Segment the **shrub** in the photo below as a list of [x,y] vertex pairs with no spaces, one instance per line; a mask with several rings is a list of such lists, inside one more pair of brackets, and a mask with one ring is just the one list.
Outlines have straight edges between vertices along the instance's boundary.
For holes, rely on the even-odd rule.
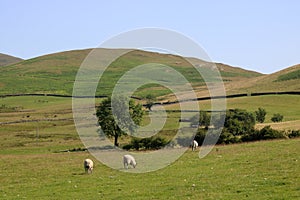
[[220,144],[230,144],[237,143],[241,142],[241,137],[237,136],[234,135],[228,132],[222,132],[222,133],[219,138],[217,143]]
[[290,138],[293,138],[300,137],[300,130],[292,130],[287,132],[287,136]]
[[248,112],[244,110],[236,109],[232,109],[227,112],[225,120],[223,132],[227,132],[232,134],[236,136],[237,135],[243,135],[253,131],[254,129],[255,122],[255,118],[253,114]]
[[262,108],[258,108],[258,109],[259,110],[255,111],[256,119],[259,123],[263,123],[265,121],[265,117],[267,113],[266,114],[266,110]]
[[247,142],[261,140],[259,132],[259,130],[256,130],[252,132],[244,135],[241,137],[241,141],[243,142]]
[[256,130],[253,132],[249,134],[242,136],[241,141],[246,142],[251,141],[266,140],[271,139],[275,139],[286,138],[285,132],[272,129],[270,126],[266,126],[260,130]]
[[133,145],[131,144],[127,144],[122,147],[122,148],[126,150],[128,150],[133,149]]
[[272,122],[281,122],[283,119],[283,115],[282,115],[278,113],[276,113],[276,115],[275,113],[271,119]]
[[203,129],[199,129],[194,139],[198,142],[199,146],[201,144],[203,144],[205,137],[206,139],[205,145],[214,145],[216,140],[218,144],[223,143],[220,139],[218,135],[218,132],[222,130],[216,129],[207,129],[209,130]]
[[285,135],[283,131],[280,131],[272,129],[270,126],[265,126],[264,128],[259,131],[260,138],[264,140],[269,139],[285,138]]
[[198,129],[197,133],[194,138],[194,140],[195,140],[199,143],[197,144],[202,144],[206,135],[206,132],[208,132],[204,129]]
[[159,137],[151,137],[149,138],[133,138],[130,143],[123,146],[123,149],[128,150],[133,149],[137,150],[144,149],[148,150],[159,149],[163,147],[169,143],[163,138]]

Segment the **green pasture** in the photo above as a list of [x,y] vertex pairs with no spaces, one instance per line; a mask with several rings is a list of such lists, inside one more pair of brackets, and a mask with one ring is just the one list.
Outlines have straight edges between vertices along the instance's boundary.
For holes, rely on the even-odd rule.
[[[300,119],[300,105],[299,103],[300,99],[300,95],[266,95],[264,96],[250,96],[246,97],[228,98],[226,100],[226,108],[229,109],[239,108],[240,109],[244,109],[250,112],[256,111],[259,107],[264,108],[267,112],[266,118],[266,122],[271,122],[271,117],[276,113],[281,113],[284,117],[283,121],[291,121]],[[200,110],[211,110],[211,100],[206,100],[204,101],[199,101]],[[165,107],[169,110],[178,109],[178,104],[172,104]]]
[[[244,144],[221,146],[216,146],[210,154],[203,159],[199,159],[198,152],[187,151],[180,159],[163,169],[151,173],[133,174],[110,169],[99,162],[86,152],[68,152],[64,153],[42,152],[33,154],[27,153],[1,155],[0,165],[1,169],[0,178],[1,182],[0,193],[0,199],[122,199],[126,200],[137,199],[242,199],[300,199],[300,187],[299,183],[300,175],[299,162],[300,139],[282,140],[259,142]],[[95,162],[94,173],[89,175],[85,174],[82,166],[84,158],[92,158]],[[136,169],[128,169],[129,172]],[[43,149],[48,147],[40,147]]]
[[[43,97],[9,97],[0,99],[1,110],[0,115],[0,122],[5,124],[0,124],[0,199],[155,199],[300,199],[300,194],[299,145],[300,139],[291,139],[257,142],[223,146],[218,144],[204,159],[199,159],[198,152],[187,151],[184,155],[175,162],[163,169],[154,172],[141,174],[120,172],[103,165],[87,152],[62,152],[66,150],[84,147],[77,134],[72,117],[72,102],[70,98],[42,96]],[[259,107],[265,108],[268,113],[267,119],[274,113],[280,113],[284,115],[284,121],[300,119],[299,96],[293,95],[271,95],[269,96],[246,97],[227,99],[227,108],[239,108],[254,112]],[[171,111],[178,109],[178,105],[170,105],[165,107],[168,112],[168,122],[161,133],[170,138],[174,133],[174,127],[178,127],[179,113]],[[95,162],[94,174],[89,175],[84,174],[83,163],[84,158],[92,158]],[[210,105],[208,100],[199,102],[201,109],[209,109]],[[148,123],[149,119],[146,114],[144,124]],[[96,99],[97,104],[102,100]],[[123,138],[123,142],[129,139]],[[127,171],[134,171],[134,168]]]

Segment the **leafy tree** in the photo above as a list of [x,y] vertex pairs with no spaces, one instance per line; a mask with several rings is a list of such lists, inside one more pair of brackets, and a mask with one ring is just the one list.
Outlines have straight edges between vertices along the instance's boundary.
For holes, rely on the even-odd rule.
[[[103,100],[97,109],[97,113],[96,114],[98,118],[98,122],[105,135],[110,137],[114,137],[114,145],[118,147],[118,138],[123,135],[127,135],[128,132],[133,133],[141,122],[143,114],[142,105],[136,104],[131,98],[127,105],[128,99],[122,96],[120,96],[113,99],[110,98]],[[112,107],[112,101],[114,104],[114,112],[113,114]],[[129,103],[129,116],[127,111],[128,107]]]
[[233,109],[228,111],[227,112],[225,120],[223,132],[228,132],[234,135],[242,135],[253,131],[254,129],[255,122],[255,118],[253,114],[248,112],[244,110],[237,109]]
[[265,117],[267,113],[266,114],[266,110],[262,108],[258,108],[258,109],[259,110],[255,111],[256,119],[259,123],[263,123],[265,121]]
[[282,115],[278,113],[276,113],[276,115],[275,113],[271,119],[272,122],[281,122],[283,119],[283,115]]

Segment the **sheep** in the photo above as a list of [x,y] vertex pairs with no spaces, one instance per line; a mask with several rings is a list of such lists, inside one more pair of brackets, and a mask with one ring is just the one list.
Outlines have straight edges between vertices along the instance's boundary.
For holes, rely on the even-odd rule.
[[86,173],[92,173],[93,169],[93,165],[94,165],[92,160],[90,159],[85,159],[84,162],[84,168]]
[[123,156],[123,160],[124,168],[127,169],[128,169],[128,165],[132,165],[133,168],[135,168],[137,164],[134,157],[130,155],[125,155]]
[[194,139],[191,145],[192,147],[192,151],[195,151],[198,146],[198,142],[195,140]]

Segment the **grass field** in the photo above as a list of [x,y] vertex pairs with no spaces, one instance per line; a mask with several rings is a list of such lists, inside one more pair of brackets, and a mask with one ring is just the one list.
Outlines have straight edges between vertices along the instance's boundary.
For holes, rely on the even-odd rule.
[[[126,199],[279,199],[300,199],[300,176],[299,161],[300,139],[277,140],[221,146],[215,146],[212,152],[206,157],[202,159],[198,159],[198,152],[187,151],[181,158],[166,168],[150,173],[138,174],[126,173],[111,169],[100,163],[87,152],[67,152],[55,153],[64,150],[83,147],[75,129],[72,119],[71,98],[46,97],[9,97],[0,99],[0,119],[0,182],[0,199]],[[227,100],[227,108],[240,108],[253,111],[260,107],[265,108],[268,113],[267,120],[274,113],[279,112],[285,116],[284,123],[300,120],[299,96],[289,95],[246,97]],[[84,174],[83,163],[84,158],[91,158],[96,162],[94,173],[90,175]],[[170,130],[177,121],[176,114],[171,112],[170,118],[176,120],[165,126],[166,130]],[[201,109],[209,109],[209,101],[200,102]],[[169,110],[178,109],[178,105],[170,105],[165,108]]]
[[1,170],[0,178],[1,182],[0,193],[0,199],[125,199],[241,199],[300,199],[300,187],[299,182],[300,176],[299,159],[299,139],[292,140],[282,140],[223,146],[216,146],[207,157],[199,160],[197,152],[188,151],[176,162],[161,170],[143,174],[134,174],[121,172],[108,168],[97,161],[93,174],[89,175],[84,174],[82,164],[84,158],[93,158],[87,153],[55,153],[49,152],[31,154],[27,152],[2,155],[0,164]]
[[[267,112],[266,119],[266,123],[271,122],[270,120],[274,113],[281,113],[284,117],[283,121],[287,121],[300,120],[300,103],[299,105],[300,95],[265,95],[267,96],[262,96],[230,98],[226,99],[226,105],[227,109],[233,109],[235,108],[244,109],[250,112],[256,111],[259,107],[264,108]],[[211,106],[211,100],[206,100],[204,101],[199,101],[199,106],[201,110],[209,110]],[[166,109],[172,110],[174,109],[178,109],[178,106],[175,104],[166,106]]]

